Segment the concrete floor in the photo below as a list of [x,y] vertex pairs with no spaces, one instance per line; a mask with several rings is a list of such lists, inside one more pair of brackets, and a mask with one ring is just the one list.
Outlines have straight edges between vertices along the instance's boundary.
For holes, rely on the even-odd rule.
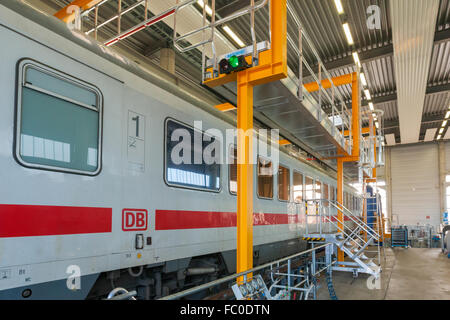
[[[357,279],[353,279],[352,274],[343,272],[333,272],[333,281],[336,294],[339,300],[450,300],[450,260],[441,253],[441,249],[395,248],[396,249],[386,248],[386,260],[382,259],[383,272],[381,274],[381,278],[380,289],[369,289],[367,284],[369,276],[361,273]],[[318,292],[318,300],[330,300],[327,287],[324,277],[321,280],[321,287]]]

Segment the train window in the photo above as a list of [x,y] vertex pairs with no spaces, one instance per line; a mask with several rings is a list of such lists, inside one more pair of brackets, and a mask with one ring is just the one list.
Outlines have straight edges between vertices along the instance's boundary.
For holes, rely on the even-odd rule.
[[236,195],[237,193],[237,151],[236,147],[232,146],[229,150],[229,190],[231,194]]
[[304,197],[303,193],[304,189],[303,178],[303,174],[300,173],[296,171],[294,171],[293,174],[293,193],[294,201],[298,203],[300,203],[302,202]]
[[258,160],[258,196],[262,198],[273,199],[273,165],[272,161],[259,157]]
[[311,178],[306,176],[305,181],[306,200],[314,200],[314,180]]
[[[329,200],[329,186],[327,184],[323,184],[323,199],[328,200]],[[328,207],[329,205],[328,201],[324,201],[324,206]]]
[[330,200],[332,201],[336,201],[336,193],[335,188],[334,186],[330,186]]
[[278,199],[281,201],[289,201],[290,199],[290,169],[287,168],[280,165],[279,167],[278,174]]
[[315,199],[317,200],[321,200],[323,195],[322,187],[322,183],[318,180],[316,180],[315,185],[316,183],[315,194]]
[[94,87],[70,76],[30,60],[22,60],[19,64],[19,78],[17,103],[16,148],[15,153],[17,161],[26,167],[90,175],[97,175],[101,169],[101,141],[102,97],[100,91]]
[[[165,162],[165,175],[166,183],[171,186],[201,190],[205,191],[220,192],[221,187],[220,172],[220,164],[215,161],[206,161],[203,155],[206,148],[219,142],[213,137],[208,136],[208,138],[204,140],[205,134],[202,132],[202,148],[196,148],[194,142],[194,129],[171,119],[166,120],[166,139]],[[218,149],[220,153],[221,148],[216,147],[211,150],[211,156],[215,159],[220,158],[220,155],[215,154]],[[197,153],[197,158],[194,153]]]
[[347,192],[344,192],[343,197],[343,206],[346,208],[348,208],[347,197]]

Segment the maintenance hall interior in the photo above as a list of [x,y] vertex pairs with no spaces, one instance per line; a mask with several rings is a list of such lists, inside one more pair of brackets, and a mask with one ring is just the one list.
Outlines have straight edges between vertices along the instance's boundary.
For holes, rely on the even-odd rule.
[[213,310],[188,304],[167,309],[175,314],[212,317],[249,314],[249,309],[232,303],[261,301],[261,308],[251,308],[254,315],[275,314],[268,300],[320,300],[450,300],[450,67],[450,0],[0,0],[0,181],[0,300],[167,300],[227,303]]

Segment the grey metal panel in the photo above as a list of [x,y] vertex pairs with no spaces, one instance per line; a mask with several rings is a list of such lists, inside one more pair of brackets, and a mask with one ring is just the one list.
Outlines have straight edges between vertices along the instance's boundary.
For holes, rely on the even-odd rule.
[[[65,279],[43,283],[27,286],[14,288],[6,290],[0,290],[0,300],[85,300],[100,274],[92,274],[90,275],[82,276],[80,290],[70,290],[67,286],[67,280]],[[24,298],[22,294],[26,289],[31,290],[32,295],[28,298]]]

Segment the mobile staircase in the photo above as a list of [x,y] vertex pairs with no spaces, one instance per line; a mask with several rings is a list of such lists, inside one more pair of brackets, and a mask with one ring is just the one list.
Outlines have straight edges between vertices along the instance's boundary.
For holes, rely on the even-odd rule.
[[[314,246],[317,243],[333,243],[335,246],[335,250],[340,249],[345,253],[346,257],[345,261],[339,261],[331,270],[337,271],[353,272],[355,278],[360,273],[368,274],[378,279],[381,271],[380,262],[380,243],[381,235],[365,222],[362,218],[357,216],[350,210],[334,201],[328,200],[315,200],[311,201],[316,208],[314,216],[306,212],[306,233],[303,238]],[[376,258],[370,258],[366,255],[369,247],[374,245],[378,247]],[[313,217],[315,221],[316,230],[310,230],[309,224]],[[337,213],[341,213],[343,218],[343,224],[338,221]],[[332,211],[337,215],[331,215]]]

